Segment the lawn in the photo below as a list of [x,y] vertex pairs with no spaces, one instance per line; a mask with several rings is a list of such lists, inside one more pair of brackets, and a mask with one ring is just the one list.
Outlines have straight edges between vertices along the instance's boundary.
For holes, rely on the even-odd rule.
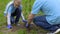
[[[20,22],[21,20],[19,22],[21,24],[21,26],[17,27],[15,25],[13,29],[9,30],[6,28],[6,18],[4,17],[4,10],[5,10],[5,7],[10,0],[0,0],[0,34],[46,34],[46,32],[49,32],[43,29],[38,27],[36,27],[36,26],[32,28],[32,30],[31,31],[27,31],[27,29],[24,27],[22,22]],[[22,12],[24,13],[25,18],[27,19],[28,14],[30,13],[32,6],[34,2],[34,0],[22,0],[23,10]],[[42,13],[41,13],[42,14]],[[35,27],[36,27],[36,28]]]

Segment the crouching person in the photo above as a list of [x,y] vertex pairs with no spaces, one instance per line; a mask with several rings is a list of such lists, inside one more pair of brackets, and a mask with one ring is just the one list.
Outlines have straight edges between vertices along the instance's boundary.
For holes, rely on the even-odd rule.
[[[11,1],[11,2],[7,4],[6,9],[4,13],[5,14],[3,15],[7,17],[7,21],[8,25],[7,28],[10,28],[8,29],[12,28],[11,24],[13,24],[18,25],[19,19],[21,16],[23,17],[23,15],[21,11],[22,11],[21,0],[13,0],[15,1]],[[25,18],[23,18],[23,19],[24,19]]]
[[[32,21],[33,21],[34,24],[38,26],[44,28],[42,29],[48,30],[51,32],[47,34],[55,34],[59,32],[60,32],[60,3],[59,5],[60,1],[60,0],[59,1],[55,0],[35,0],[35,2],[32,9],[31,14],[29,14],[28,21],[28,26],[27,27],[29,28]],[[46,15],[42,16],[39,16],[35,17],[36,13],[37,15],[40,10]]]

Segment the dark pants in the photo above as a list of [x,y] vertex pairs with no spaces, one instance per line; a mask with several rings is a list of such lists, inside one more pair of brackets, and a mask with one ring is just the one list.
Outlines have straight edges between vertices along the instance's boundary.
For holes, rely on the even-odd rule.
[[[16,25],[18,23],[19,19],[21,16],[21,10],[18,8],[17,8],[14,13],[11,14],[11,24],[15,23]],[[15,17],[17,18],[14,18]]]
[[58,25],[52,25],[48,23],[45,16],[38,16],[34,18],[33,21],[36,25],[41,27],[47,30],[51,31],[55,31],[59,28]]

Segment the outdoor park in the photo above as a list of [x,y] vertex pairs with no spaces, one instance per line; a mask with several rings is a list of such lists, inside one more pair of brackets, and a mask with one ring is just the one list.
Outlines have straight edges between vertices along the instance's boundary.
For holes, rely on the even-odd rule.
[[[40,27],[38,27],[35,25],[33,25],[33,28],[29,31],[25,28],[23,23],[22,22],[21,17],[19,21],[20,26],[16,27],[15,25],[11,30],[9,30],[6,28],[7,24],[7,20],[5,16],[4,18],[4,11],[6,7],[7,3],[8,3],[12,0],[0,0],[0,34],[45,34],[50,31],[45,30]],[[22,0],[22,4],[23,8],[22,7],[23,10],[22,11],[25,18],[26,20],[27,18],[29,13],[31,12],[32,6],[35,0]],[[41,12],[37,15],[43,15],[43,13]],[[59,34],[60,34],[60,33],[56,33]]]

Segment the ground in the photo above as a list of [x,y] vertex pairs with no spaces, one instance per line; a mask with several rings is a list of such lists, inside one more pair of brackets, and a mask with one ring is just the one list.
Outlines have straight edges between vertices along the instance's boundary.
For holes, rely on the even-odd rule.
[[[18,26],[13,26],[13,29],[7,29],[6,26],[6,22],[7,24],[6,19],[4,16],[4,13],[3,13],[5,9],[6,4],[11,0],[0,0],[0,34],[45,34],[50,31],[47,31],[41,28],[36,26],[37,25],[33,25],[33,26],[32,30],[28,31],[24,26],[22,22],[19,22],[21,25],[17,27]],[[26,12],[28,10],[27,8]],[[27,15],[25,14],[24,14],[25,16]],[[59,32],[58,34],[60,34]],[[26,8],[26,7],[25,6],[25,8]],[[27,17],[26,16],[26,18],[27,18]]]
[[[48,31],[44,31],[44,30],[40,28],[35,26],[34,24],[32,28],[30,31],[25,28],[23,24],[19,25],[21,26],[13,26],[13,28],[11,29],[7,29],[5,25],[3,26],[1,26],[0,30],[1,28],[0,32],[3,34],[46,34],[47,32]],[[41,30],[40,31],[40,29],[41,29]]]

